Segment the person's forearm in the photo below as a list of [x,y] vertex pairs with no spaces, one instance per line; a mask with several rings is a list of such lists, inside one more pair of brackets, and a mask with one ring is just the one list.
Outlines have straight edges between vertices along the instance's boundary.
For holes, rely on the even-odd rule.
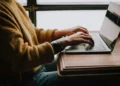
[[73,34],[77,32],[80,32],[89,34],[88,30],[85,28],[80,26],[76,26],[78,27],[68,28],[69,29],[56,30],[53,37],[54,37],[53,40],[55,40],[63,36],[67,36],[66,35],[68,36]]
[[66,31],[64,30],[56,30],[54,33],[54,40],[59,39],[57,38],[61,38],[61,37],[66,35]]

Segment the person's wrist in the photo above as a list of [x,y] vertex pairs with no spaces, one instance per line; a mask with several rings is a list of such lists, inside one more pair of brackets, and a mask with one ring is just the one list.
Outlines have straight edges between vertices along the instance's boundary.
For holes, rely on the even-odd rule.
[[63,37],[61,38],[51,42],[51,44],[53,47],[55,53],[57,53],[61,51],[67,46],[67,42],[66,37]]
[[63,36],[63,37],[57,40],[56,40],[61,46],[61,48],[65,48],[68,44],[67,38]]
[[56,30],[54,34],[54,38],[55,40],[58,39],[63,36],[66,36],[66,32],[63,30]]

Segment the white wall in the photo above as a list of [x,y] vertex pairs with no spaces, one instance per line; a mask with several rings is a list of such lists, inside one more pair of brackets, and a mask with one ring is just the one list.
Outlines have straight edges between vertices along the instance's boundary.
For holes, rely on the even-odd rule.
[[106,13],[106,10],[74,10],[74,11],[72,10],[70,11],[41,11],[37,12],[37,27],[40,27],[45,29],[49,29],[54,28],[61,29],[70,28],[76,26],[81,26],[85,27],[90,31],[99,31],[101,26]]

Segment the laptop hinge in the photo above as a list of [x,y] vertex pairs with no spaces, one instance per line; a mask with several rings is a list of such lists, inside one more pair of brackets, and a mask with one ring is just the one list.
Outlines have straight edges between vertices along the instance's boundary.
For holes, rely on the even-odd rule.
[[107,38],[101,34],[99,34],[100,36],[109,48],[112,52],[113,51],[115,44],[117,40],[116,38],[113,42],[111,41]]

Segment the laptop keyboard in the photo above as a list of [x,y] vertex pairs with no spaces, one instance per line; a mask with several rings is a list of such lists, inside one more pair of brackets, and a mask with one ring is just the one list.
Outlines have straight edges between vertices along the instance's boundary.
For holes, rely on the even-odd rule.
[[95,44],[93,48],[89,50],[96,50],[94,51],[99,50],[101,51],[106,50],[106,49],[102,43],[101,41],[103,41],[97,36],[99,35],[92,35],[92,37],[94,41]]
[[107,50],[105,46],[104,48],[104,44],[101,43],[103,42],[99,41],[103,39],[99,38],[100,37],[96,34],[92,34],[92,38],[93,38],[95,44],[94,45],[91,49],[86,49],[86,45],[88,44],[84,43],[74,46],[67,46],[63,52],[76,52],[83,51],[81,52],[88,51],[106,51]]

